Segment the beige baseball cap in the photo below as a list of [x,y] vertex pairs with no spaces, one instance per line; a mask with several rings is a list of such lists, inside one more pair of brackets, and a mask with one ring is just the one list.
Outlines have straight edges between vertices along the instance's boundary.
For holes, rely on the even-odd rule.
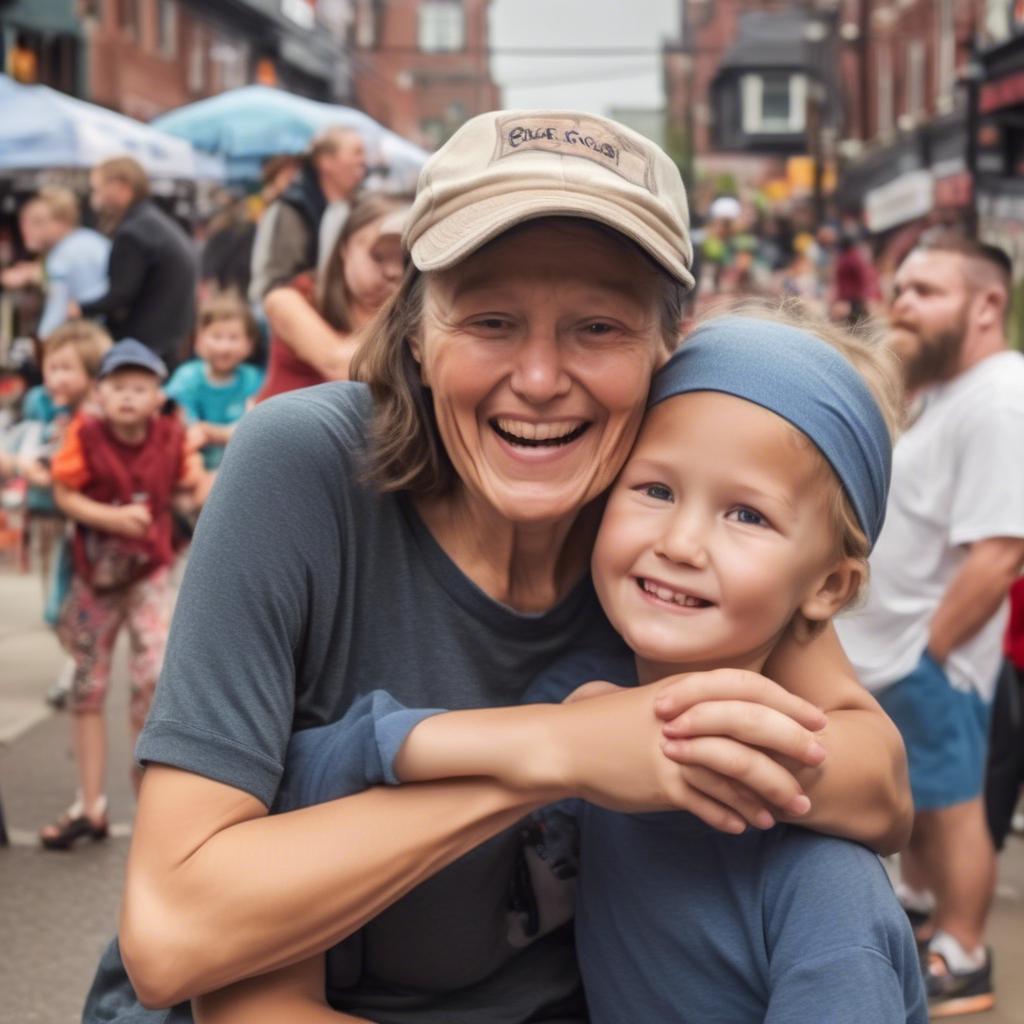
[[690,288],[694,283],[687,197],[677,166],[657,145],[629,128],[609,119],[575,111],[541,110],[487,112],[468,121],[424,164],[403,239],[416,266],[424,271],[448,269],[509,228],[526,221],[548,216],[575,216],[608,225],[635,242],[675,278]]

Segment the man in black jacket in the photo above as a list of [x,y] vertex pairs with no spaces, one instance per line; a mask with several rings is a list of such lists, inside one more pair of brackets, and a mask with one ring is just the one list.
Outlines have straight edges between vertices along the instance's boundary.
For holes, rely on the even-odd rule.
[[194,323],[198,261],[192,244],[185,232],[149,199],[149,179],[140,164],[129,156],[105,160],[90,171],[91,205],[105,223],[114,225],[109,266],[109,290],[104,296],[80,306],[83,317],[103,317],[115,341],[125,337],[137,338],[161,357],[171,370],[184,358]]

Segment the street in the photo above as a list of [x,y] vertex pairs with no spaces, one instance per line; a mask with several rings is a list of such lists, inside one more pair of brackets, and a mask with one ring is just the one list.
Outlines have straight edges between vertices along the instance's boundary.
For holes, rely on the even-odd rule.
[[[56,818],[68,805],[75,786],[65,715],[50,711],[42,698],[63,664],[63,656],[52,633],[40,623],[40,580],[0,569],[0,791],[12,846],[0,850],[0,916],[5,934],[4,955],[0,960],[0,989],[4,1024],[75,1024],[99,954],[115,930],[120,887],[129,839],[133,802],[129,783],[124,650],[119,651],[108,714],[111,755],[107,783],[114,834],[106,842],[81,844],[71,853],[44,852],[36,845],[35,832],[40,825]],[[1024,839],[1013,837],[1002,859],[999,888],[989,933],[995,952],[997,1011],[976,1018],[990,1024],[1024,1024],[1024,976],[1018,967],[1024,960]]]

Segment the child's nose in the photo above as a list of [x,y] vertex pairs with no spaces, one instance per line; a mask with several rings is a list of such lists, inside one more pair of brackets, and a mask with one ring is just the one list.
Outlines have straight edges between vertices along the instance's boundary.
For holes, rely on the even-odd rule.
[[704,536],[705,530],[698,514],[681,512],[672,517],[660,540],[657,553],[663,557],[676,563],[703,569],[708,565],[708,559]]

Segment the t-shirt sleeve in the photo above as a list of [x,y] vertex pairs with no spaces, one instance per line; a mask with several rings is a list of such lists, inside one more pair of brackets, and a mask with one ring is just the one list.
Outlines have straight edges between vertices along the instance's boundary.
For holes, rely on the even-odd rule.
[[910,926],[876,855],[853,843],[787,827],[774,854],[765,860],[767,877],[762,924],[770,961],[769,1002],[764,1024],[790,1024],[823,1019],[822,1008],[826,1007],[829,1024],[926,1024],[928,1017],[918,956]]
[[75,490],[82,490],[89,481],[89,474],[81,439],[81,421],[77,416],[68,425],[62,444],[53,457],[51,465],[51,474],[53,481]]
[[176,369],[164,387],[164,392],[167,397],[172,399],[183,409],[187,422],[193,422],[201,419],[196,399],[195,374],[192,363],[187,363]]
[[950,542],[955,545],[967,544],[993,537],[1024,537],[1024,459],[1021,454],[1024,441],[1024,401],[1013,401],[1001,396],[994,401],[977,404],[957,432],[955,480],[951,513]]
[[595,648],[575,651],[558,660],[535,677],[523,697],[523,703],[560,703],[581,685],[593,681],[608,681],[620,685],[635,685],[637,680],[633,658],[626,650],[621,653]]
[[378,690],[357,699],[341,719],[323,726],[306,729],[293,735],[288,747],[284,773],[274,806],[275,813],[292,810],[355,794],[371,786],[400,783],[393,770],[393,761],[409,733],[426,718],[441,713],[441,709],[408,709],[385,692]]
[[346,460],[335,439],[315,415],[310,416],[302,402],[281,400],[266,404],[244,418],[228,450],[196,530],[172,624],[164,666],[152,708],[135,754],[140,762],[169,764],[243,790],[271,806],[282,771],[294,714],[297,665],[302,657],[314,594],[313,582],[327,552],[342,550],[336,489],[345,486]]

